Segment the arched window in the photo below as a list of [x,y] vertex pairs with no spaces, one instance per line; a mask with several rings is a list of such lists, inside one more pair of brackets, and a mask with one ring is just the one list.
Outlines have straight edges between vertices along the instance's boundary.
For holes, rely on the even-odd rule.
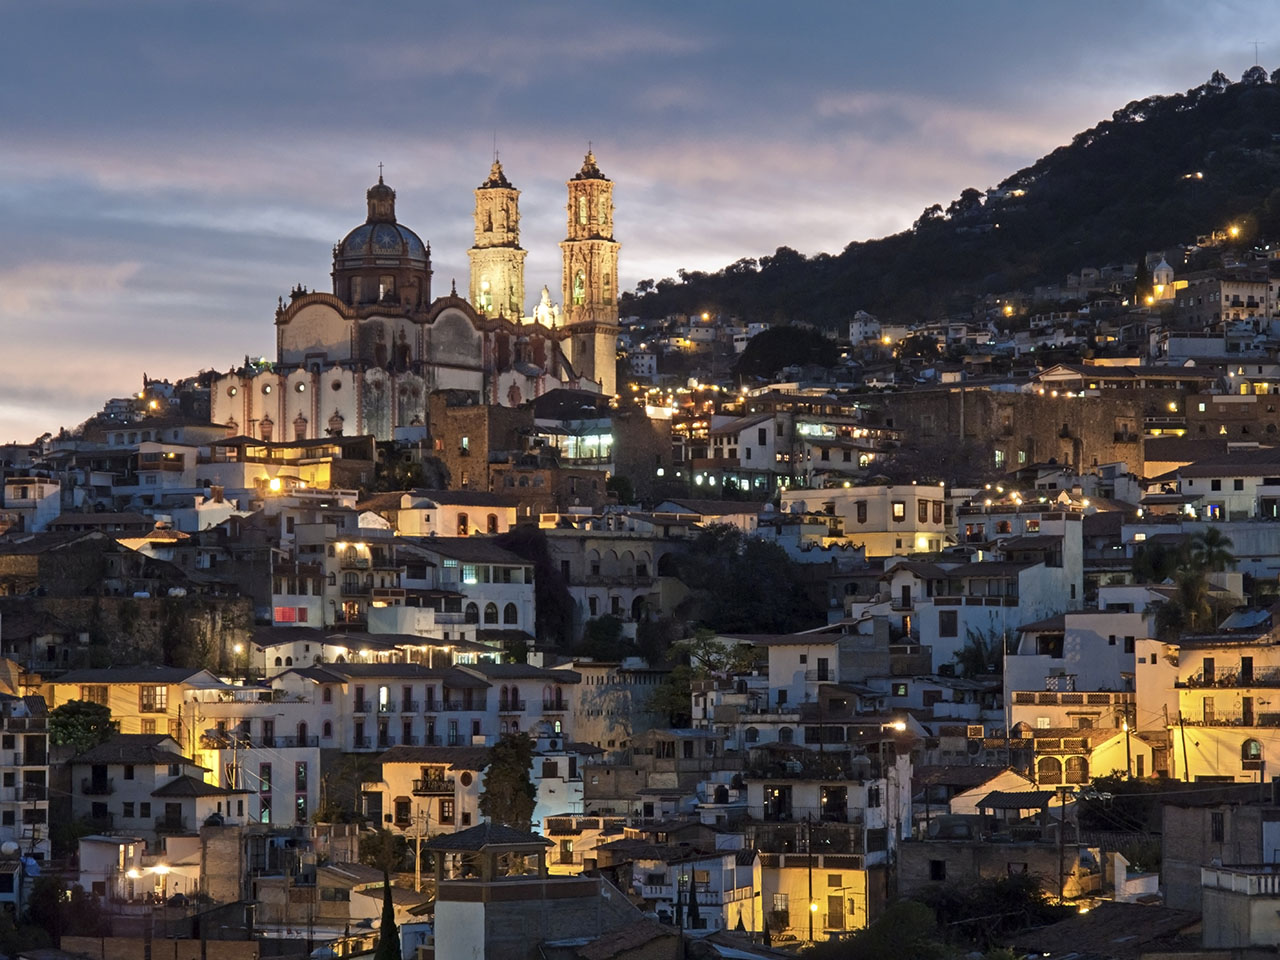
[[754,727],[747,727],[745,731],[745,739],[747,743],[756,743],[759,739],[759,730]]
[[506,720],[502,720],[500,723],[500,735],[506,735],[508,732],[508,724]]
[[559,736],[562,732],[562,721],[557,720],[553,722],[553,733]]
[[499,623],[499,613],[497,605],[491,602],[486,604],[484,611],[484,623],[487,625],[495,625]]
[[520,708],[520,699],[518,686],[512,685],[509,692],[511,709],[515,710]]
[[578,223],[584,225],[588,222],[588,199],[583,195],[578,196]]
[[466,605],[464,617],[466,623],[473,624],[479,623],[479,608],[476,603],[471,602]]
[[469,524],[468,515],[465,513],[458,513],[457,530],[458,536],[469,536]]
[[574,277],[572,293],[573,305],[583,305],[585,302],[585,275],[582,271],[578,271]]
[[332,721],[324,721],[322,728],[322,736],[326,739],[332,739]]
[[499,527],[497,514],[487,514],[486,523],[486,529],[488,534],[497,534]]
[[1246,769],[1260,769],[1262,758],[1262,750],[1260,742],[1253,738],[1243,741],[1241,748],[1241,758]]
[[275,659],[274,664],[279,667],[283,665],[283,661],[281,657],[277,656]]
[[353,545],[349,545],[344,552],[343,560],[346,565],[355,566],[358,556],[357,548]]
[[713,802],[717,804],[727,804],[729,801],[729,795],[727,786],[723,784],[719,784],[714,788]]
[[518,624],[518,609],[514,603],[508,603],[504,606],[503,615],[503,623],[507,625],[514,625]]
[[1067,783],[1076,784],[1083,784],[1088,782],[1089,776],[1087,759],[1083,757],[1071,757],[1067,759],[1065,767]]
[[544,685],[542,699],[544,707],[551,707],[554,703],[554,698],[551,686],[549,685]]
[[297,725],[297,734],[298,746],[305,746],[308,734],[308,725],[304,722],[299,722]]
[[1056,757],[1042,757],[1037,763],[1037,779],[1040,785],[1054,785],[1062,783],[1062,764]]
[[778,743],[793,743],[793,730],[789,727],[784,726],[778,729]]
[[292,657],[285,657],[285,666],[292,666],[293,662]]

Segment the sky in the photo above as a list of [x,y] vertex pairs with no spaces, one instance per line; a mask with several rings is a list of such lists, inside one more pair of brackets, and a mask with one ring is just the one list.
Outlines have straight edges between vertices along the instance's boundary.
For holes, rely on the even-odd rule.
[[621,241],[620,287],[771,253],[784,244],[809,255],[903,230],[932,202],[945,205],[966,187],[988,188],[1134,99],[1196,87],[1218,68],[1235,79],[1257,59],[1270,69],[1280,65],[1280,38],[1270,4],[1175,0],[1055,4],[991,0],[607,2],[420,2],[100,0],[0,2],[0,441],[22,440],[82,422],[110,398],[138,391],[143,376],[172,379],[274,353],[273,308],[297,284],[329,290],[332,245],[365,217],[364,193],[384,163],[386,180],[397,190],[397,218],[432,243],[435,294],[466,286],[475,187],[486,177],[496,142],[507,176],[519,189],[528,299],[547,284],[559,302],[559,249],[565,230],[565,181],[579,169],[589,142],[615,189],[615,238]]

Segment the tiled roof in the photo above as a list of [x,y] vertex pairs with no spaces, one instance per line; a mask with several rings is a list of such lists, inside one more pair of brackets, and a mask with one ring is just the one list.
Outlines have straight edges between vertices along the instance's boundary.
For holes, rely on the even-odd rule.
[[467,770],[480,771],[486,768],[489,762],[490,752],[488,747],[457,746],[452,747],[415,746],[398,745],[388,749],[380,755],[379,762],[383,764],[400,763],[447,765],[457,770]]
[[441,835],[430,839],[429,849],[447,851],[478,851],[490,846],[524,846],[528,847],[549,846],[554,845],[540,835],[519,830],[490,822],[486,822],[456,833]]
[[165,734],[117,734],[108,740],[76,756],[72,762],[76,764],[118,764],[155,765],[179,763],[191,765],[192,761],[186,758],[175,748],[174,741]]
[[61,684],[114,683],[134,683],[179,684],[203,672],[197,669],[147,665],[74,670],[56,678],[55,682]]
[[424,549],[461,562],[498,564],[517,566],[528,566],[530,562],[510,551],[498,546],[490,538],[478,537],[434,537],[417,539],[416,544]]
[[221,787],[211,784],[193,776],[185,775],[177,778],[152,792],[151,796],[162,798],[171,798],[225,796],[245,793],[249,791]]
[[976,806],[980,809],[1007,810],[1041,809],[1047,807],[1054,795],[1054,791],[1048,790],[1038,791],[1019,791],[1015,792],[1001,791],[993,791],[985,796]]

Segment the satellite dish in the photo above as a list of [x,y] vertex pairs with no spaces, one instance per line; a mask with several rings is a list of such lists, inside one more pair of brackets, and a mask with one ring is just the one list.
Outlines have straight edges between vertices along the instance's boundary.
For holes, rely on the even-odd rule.
[[10,840],[0,844],[0,854],[7,856],[14,856],[21,850],[20,846],[17,842]]

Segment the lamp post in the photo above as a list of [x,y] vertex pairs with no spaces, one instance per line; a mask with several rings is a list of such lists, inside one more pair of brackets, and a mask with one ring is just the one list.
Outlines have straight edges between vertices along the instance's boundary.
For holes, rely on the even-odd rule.
[[[892,897],[896,883],[894,867],[896,858],[897,834],[900,827],[896,810],[890,789],[889,768],[886,764],[886,740],[882,737],[879,744],[881,776],[884,782],[884,801],[886,805],[886,826],[887,830],[886,847],[887,864],[886,877],[886,896]],[[879,725],[882,734],[888,731],[904,733],[908,726],[902,721],[892,721]],[[896,767],[897,754],[895,744],[894,761]],[[868,915],[867,924],[871,923]]]

